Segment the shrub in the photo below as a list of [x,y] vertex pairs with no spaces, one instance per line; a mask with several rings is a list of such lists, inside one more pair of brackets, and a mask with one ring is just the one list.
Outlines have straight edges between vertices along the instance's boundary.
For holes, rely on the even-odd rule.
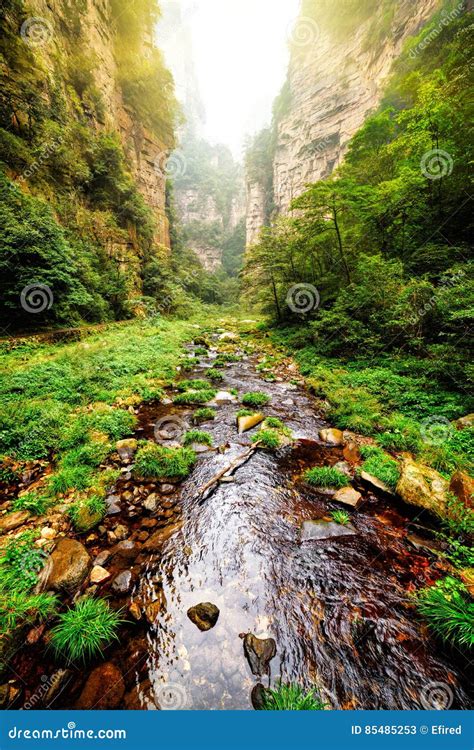
[[135,457],[134,474],[138,477],[144,479],[183,479],[188,476],[196,459],[195,453],[191,450],[187,448],[173,449],[151,443],[145,443],[140,446]]
[[474,602],[470,598],[464,585],[454,578],[448,577],[432,586],[417,593],[416,601],[417,610],[424,617],[435,634],[442,639],[462,648],[471,648],[474,644]]
[[207,381],[203,380],[195,379],[197,380],[184,380],[179,382],[176,386],[177,390],[184,392],[190,390],[196,391],[197,390],[209,390],[211,386]]
[[271,399],[268,395],[260,392],[249,392],[244,395],[242,399],[242,403],[246,406],[257,407],[263,406],[269,403]]
[[112,611],[105,600],[86,597],[79,601],[74,607],[59,615],[59,623],[51,630],[51,645],[56,654],[74,662],[80,661],[85,662],[101,654],[103,649],[113,640],[118,640],[117,629],[123,621],[119,613]]
[[93,528],[102,521],[105,516],[107,508],[104,498],[98,495],[92,495],[86,498],[80,499],[70,505],[67,512],[73,523],[77,531],[82,532],[86,532]]
[[347,511],[341,510],[335,510],[330,513],[331,518],[334,522],[340,525],[347,526],[350,521],[350,515]]
[[305,472],[305,479],[311,486],[326,488],[342,488],[349,485],[349,479],[343,472],[336,468],[332,467],[316,467]]
[[195,423],[199,423],[215,419],[216,413],[215,409],[208,407],[210,408],[203,408],[196,410],[193,415],[193,420]]
[[280,446],[280,438],[276,430],[268,429],[261,429],[257,434],[252,437],[252,443],[260,443],[263,448],[270,450],[274,450]]
[[50,477],[48,484],[49,491],[54,495],[64,494],[70,490],[75,489],[79,491],[83,491],[89,488],[93,481],[93,470],[86,466],[75,466],[61,469],[55,474]]
[[302,710],[306,711],[313,710],[324,710],[327,705],[321,701],[320,697],[315,690],[305,691],[299,686],[294,684],[285,684],[281,683],[274,689],[266,689],[264,695],[263,706],[264,710],[274,710],[291,711]]
[[213,445],[213,441],[212,436],[208,433],[203,431],[197,430],[191,430],[185,434],[183,442],[185,446],[190,446],[194,443],[211,446]]
[[361,452],[362,457],[366,459],[362,465],[360,470],[370,474],[378,479],[390,488],[395,490],[400,477],[400,469],[397,461],[380,449],[372,446],[362,446]]
[[211,381],[216,382],[220,382],[224,380],[224,376],[222,374],[218,369],[214,368],[210,368],[206,371],[206,375]]
[[43,515],[51,504],[51,499],[40,495],[35,492],[30,492],[15,499],[12,506],[14,511],[23,510],[28,510],[34,515],[38,516]]
[[204,390],[190,391],[181,394],[174,399],[174,404],[179,405],[185,405],[206,404],[214,398],[216,394],[216,390],[206,390],[202,389]]

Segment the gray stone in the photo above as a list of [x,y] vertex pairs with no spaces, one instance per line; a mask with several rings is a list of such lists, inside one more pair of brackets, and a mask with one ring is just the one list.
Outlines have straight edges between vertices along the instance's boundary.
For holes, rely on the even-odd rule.
[[329,522],[322,520],[310,520],[303,523],[301,534],[301,541],[320,541],[328,539],[349,536],[354,536],[356,533],[355,529],[351,526],[343,526],[333,522]]
[[111,588],[114,593],[118,595],[124,595],[130,592],[133,582],[133,576],[131,570],[126,570],[117,575],[112,584]]

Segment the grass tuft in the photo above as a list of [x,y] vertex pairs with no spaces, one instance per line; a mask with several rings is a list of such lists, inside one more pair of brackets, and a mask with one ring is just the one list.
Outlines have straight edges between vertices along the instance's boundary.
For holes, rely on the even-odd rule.
[[321,699],[316,690],[305,691],[299,686],[295,684],[285,684],[281,683],[274,689],[269,689],[265,690],[263,704],[264,710],[296,711],[324,710],[327,706]]
[[203,431],[197,430],[190,430],[185,434],[183,442],[184,446],[190,446],[195,443],[204,445],[213,446],[213,441],[212,436],[208,433]]
[[86,597],[79,601],[74,607],[59,615],[59,623],[51,630],[51,645],[57,656],[62,656],[73,662],[85,662],[102,654],[104,648],[113,640],[118,640],[117,633],[118,628],[123,621],[118,613],[113,611],[105,600]]
[[361,446],[361,455],[365,460],[361,467],[361,471],[365,471],[378,479],[390,488],[395,490],[400,478],[400,470],[398,462],[379,448],[374,446]]
[[195,411],[193,415],[193,422],[197,424],[215,419],[216,414],[216,410],[210,407],[205,407]]
[[245,406],[256,407],[260,407],[268,404],[271,400],[269,396],[263,393],[259,392],[250,392],[245,394],[242,398],[242,402]]
[[324,488],[342,488],[348,486],[350,483],[349,479],[343,472],[336,468],[332,467],[316,467],[305,472],[305,479],[312,486]]
[[350,515],[347,511],[341,510],[335,510],[330,513],[330,515],[333,521],[338,524],[343,526],[347,526],[350,522]]
[[135,458],[134,473],[136,477],[143,479],[183,479],[188,476],[196,459],[195,453],[188,448],[181,448],[173,449],[149,442],[141,445],[138,450]]
[[447,577],[434,585],[419,592],[416,597],[416,604],[418,611],[424,618],[435,634],[443,640],[461,648],[471,648],[474,644],[474,601],[470,598],[465,586],[455,578]]

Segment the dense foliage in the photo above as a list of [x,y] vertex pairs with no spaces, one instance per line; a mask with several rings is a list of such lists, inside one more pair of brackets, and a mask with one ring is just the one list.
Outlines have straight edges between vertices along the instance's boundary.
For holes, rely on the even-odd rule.
[[[275,320],[300,325],[292,343],[313,347],[320,355],[345,357],[375,357],[399,351],[425,361],[427,369],[448,381],[451,387],[466,388],[472,377],[469,325],[474,305],[472,274],[468,241],[472,210],[469,197],[469,172],[472,161],[472,140],[467,137],[473,112],[464,93],[473,77],[467,50],[472,48],[472,29],[470,15],[463,15],[442,26],[437,16],[408,46],[395,71],[380,110],[371,117],[352,140],[344,165],[331,177],[313,185],[292,204],[297,214],[291,219],[279,219],[263,229],[260,240],[249,252],[244,276],[249,298],[259,300],[263,309]],[[439,29],[428,45],[419,45],[435,28]],[[306,296],[298,296],[298,284],[306,285]]]

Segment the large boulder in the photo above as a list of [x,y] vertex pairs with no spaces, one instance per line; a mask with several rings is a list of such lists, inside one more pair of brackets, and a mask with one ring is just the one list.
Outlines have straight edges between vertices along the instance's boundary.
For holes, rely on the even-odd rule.
[[445,514],[446,507],[446,494],[448,490],[448,482],[437,472],[431,468],[416,462],[410,457],[406,457],[402,460],[400,478],[396,489],[397,493],[406,503],[431,512],[441,517]]
[[276,656],[276,643],[273,638],[261,639],[250,633],[244,636],[244,652],[251,668],[252,674],[259,677],[269,673],[271,660]]
[[49,590],[73,592],[78,589],[87,576],[91,564],[91,560],[87,551],[81,543],[75,540],[63,538],[59,542],[48,560],[39,580],[39,587],[43,590]]
[[219,609],[214,604],[206,602],[207,603],[201,603],[187,610],[187,615],[192,622],[202,631],[207,631],[213,628],[217,622],[219,615]]
[[459,419],[454,423],[456,428],[460,430],[473,427],[474,425],[474,413],[465,416]]
[[89,676],[76,705],[76,709],[83,710],[109,710],[118,708],[121,702],[125,692],[125,683],[121,672],[113,663],[108,662],[94,669]]
[[449,489],[467,508],[474,508],[474,479],[464,472],[458,471],[452,476],[450,483]]

